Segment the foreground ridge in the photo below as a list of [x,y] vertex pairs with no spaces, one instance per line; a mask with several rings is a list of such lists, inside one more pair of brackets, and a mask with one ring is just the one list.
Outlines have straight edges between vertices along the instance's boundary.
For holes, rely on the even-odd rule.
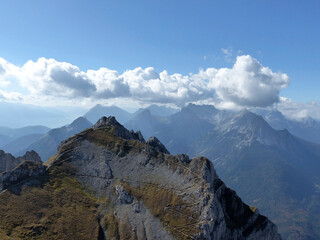
[[[22,239],[31,236],[35,239],[223,239],[281,239],[274,224],[265,217],[259,214],[258,210],[243,203],[240,198],[219,179],[210,161],[202,156],[191,159],[185,154],[174,156],[170,154],[159,140],[153,137],[145,141],[140,133],[127,130],[112,117],[103,117],[92,127],[62,142],[57,153],[48,160],[46,170],[34,166],[42,173],[30,175],[30,180],[7,187],[7,191],[0,195],[0,227],[0,237],[4,239],[11,237]],[[22,207],[23,203],[27,204],[31,211],[26,212]]]

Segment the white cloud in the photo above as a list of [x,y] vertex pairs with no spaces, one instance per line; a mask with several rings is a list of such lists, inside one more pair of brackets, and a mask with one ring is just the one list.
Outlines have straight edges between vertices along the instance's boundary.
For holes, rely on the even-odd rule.
[[21,93],[17,92],[7,92],[0,90],[0,100],[10,101],[14,101],[19,102],[23,100],[23,95]]
[[78,67],[66,62],[59,62],[53,59],[40,58],[37,62],[29,61],[21,68],[19,70],[16,75],[22,86],[26,88],[33,94],[39,94],[52,96],[72,98],[77,97],[91,97],[96,90],[95,85],[88,80],[87,75],[78,68]]
[[302,121],[307,119],[311,117],[315,119],[320,120],[320,107],[319,103],[315,102],[305,103],[306,104],[302,103],[295,102],[288,98],[282,97],[281,97],[279,102],[276,106],[287,118],[298,121]]
[[220,100],[226,105],[232,105],[252,107],[254,106],[263,107],[268,106],[279,101],[279,92],[284,88],[288,87],[290,81],[288,75],[281,73],[274,73],[270,68],[262,66],[257,60],[248,55],[238,56],[234,65],[232,68],[223,68],[219,69],[209,68],[205,71],[200,71],[199,75],[210,80],[208,84],[209,88],[214,89],[216,92]]
[[10,73],[15,72],[17,72],[18,69],[19,68],[8,62],[4,59],[0,57],[0,87],[5,87],[9,85],[10,83],[9,78],[13,76],[10,75]]
[[[173,104],[180,106],[188,102],[213,102],[230,108],[271,105],[279,100],[279,92],[289,84],[289,77],[285,74],[272,72],[269,68],[263,66],[255,59],[248,55],[238,57],[233,67],[220,69],[210,68],[202,70],[195,74],[184,75],[176,73],[171,75],[167,71],[157,72],[151,67],[128,70],[121,74],[114,70],[103,68],[96,70],[81,71],[78,67],[66,62],[59,62],[53,59],[41,58],[34,62],[30,60],[21,67],[16,66],[0,58],[0,81],[9,84],[11,78],[19,82],[21,86],[27,89],[30,94],[19,97],[26,100],[49,101],[71,101],[76,98],[78,102],[90,102],[117,99],[129,99],[142,103],[156,103]],[[6,93],[6,99],[18,100],[12,94]],[[3,97],[6,92],[2,92]]]

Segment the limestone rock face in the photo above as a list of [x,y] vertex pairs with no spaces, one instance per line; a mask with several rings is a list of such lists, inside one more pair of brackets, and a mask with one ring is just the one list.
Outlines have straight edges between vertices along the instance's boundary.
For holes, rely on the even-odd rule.
[[[43,231],[37,235],[38,239],[57,239],[48,234],[60,227],[60,222],[64,220],[67,225],[71,219],[76,218],[77,222],[70,225],[72,229],[83,221],[85,225],[81,228],[81,236],[76,230],[72,236],[80,238],[87,234],[97,236],[86,239],[219,239],[280,239],[276,226],[256,210],[242,202],[235,192],[225,186],[217,175],[211,162],[202,156],[191,159],[186,155],[173,156],[168,154],[164,146],[155,138],[145,142],[141,134],[128,131],[112,117],[104,117],[92,128],[84,131],[63,142],[58,151],[47,163],[48,167],[44,174],[46,181],[40,186],[35,186],[42,198],[53,195],[53,199],[50,204],[51,209],[59,205],[59,214],[50,215],[50,222],[44,225],[47,210],[42,210],[40,217],[36,214],[26,220],[25,226],[10,230],[10,236],[20,236],[15,231],[26,228],[32,224],[41,225]],[[76,200],[78,205],[74,209],[85,209],[93,213],[86,218],[76,215],[78,211],[67,211],[65,219],[63,210],[68,208]],[[7,220],[2,216],[0,210],[0,224],[4,226],[13,226],[12,222],[2,222]],[[36,189],[32,189],[21,193],[21,199],[25,195],[37,199],[37,196],[29,195]],[[60,235],[59,239],[71,239],[67,237],[68,229],[64,227],[64,231]],[[13,199],[18,202],[16,196],[6,195],[6,199]],[[0,193],[0,203],[4,203],[3,197]]]
[[[108,196],[109,204],[100,212],[102,219],[110,213],[129,230],[129,235],[138,239],[158,239],[161,235],[163,239],[280,239],[276,226],[256,211],[252,211],[250,207],[242,202],[240,198],[219,179],[211,163],[208,159],[201,157],[190,159],[186,154],[171,156],[161,142],[156,137],[150,138],[146,142],[121,126],[114,118],[101,118],[95,126],[86,132],[72,138],[65,142],[60,148],[57,156],[53,161],[51,167],[65,161],[76,169],[75,177],[90,189],[94,189],[97,196]],[[108,228],[104,229],[104,233],[108,237]],[[84,173],[83,169],[87,169],[87,177]],[[151,230],[157,228],[156,232]]]
[[133,197],[127,192],[123,186],[119,184],[115,186],[116,193],[118,197],[118,201],[119,199],[120,204],[131,204],[133,201]]
[[0,173],[0,192],[11,187],[16,184],[26,181],[26,180],[40,176],[45,170],[46,168],[41,162],[33,161],[24,161],[14,169],[6,172]]

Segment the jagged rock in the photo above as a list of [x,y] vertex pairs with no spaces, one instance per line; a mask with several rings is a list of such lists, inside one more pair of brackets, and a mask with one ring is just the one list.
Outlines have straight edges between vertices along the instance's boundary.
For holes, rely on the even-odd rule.
[[191,160],[187,154],[177,154],[176,156],[179,160],[180,161],[183,163],[190,163]]
[[30,161],[41,162],[41,159],[39,155],[33,150],[29,151],[27,151],[25,155],[21,157],[19,157],[17,158],[25,161]]
[[154,148],[156,151],[161,152],[166,154],[170,154],[170,153],[166,148],[156,137],[153,136],[149,138],[146,143]]
[[115,190],[118,197],[118,199],[121,205],[122,204],[131,204],[133,202],[133,198],[125,189],[121,184],[119,184],[115,186]]
[[131,140],[137,140],[142,142],[146,142],[145,141],[140,131],[136,132],[132,131],[129,131],[125,128],[118,122],[117,121],[114,116],[107,117],[103,116],[105,117],[100,118],[97,123],[93,126],[93,129],[96,129],[104,127],[114,127],[114,129],[117,135],[118,136],[124,139]]
[[40,156],[34,151],[33,150],[31,151],[26,152],[23,156],[19,157],[16,158],[9,153],[6,153],[2,150],[0,150],[0,173],[5,171],[9,171],[15,168],[16,167],[21,163],[25,161],[30,161],[41,162]]
[[45,170],[46,168],[41,162],[33,161],[24,161],[14,169],[10,171],[4,172],[0,174],[0,191],[2,191],[9,188],[18,183],[24,182],[25,181],[31,178],[40,176]]

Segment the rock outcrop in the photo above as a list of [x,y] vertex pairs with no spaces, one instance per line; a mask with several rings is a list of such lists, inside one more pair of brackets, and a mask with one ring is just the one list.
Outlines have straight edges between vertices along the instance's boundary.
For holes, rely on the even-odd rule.
[[170,154],[170,153],[166,148],[157,138],[153,136],[148,139],[146,143],[153,147],[154,148],[159,152],[165,153],[166,154]]
[[17,184],[22,183],[32,178],[34,178],[40,176],[44,172],[46,168],[41,162],[37,161],[24,161],[14,169],[6,172],[0,173],[0,192],[9,188]]
[[[39,239],[280,239],[276,226],[256,210],[242,202],[235,192],[225,186],[216,173],[211,162],[207,158],[199,157],[191,159],[186,155],[173,156],[168,154],[164,146],[155,138],[145,142],[141,134],[128,131],[112,117],[103,117],[94,126],[70,138],[62,143],[57,153],[47,161],[48,168],[39,178],[43,182],[34,186],[26,185],[18,197],[8,191],[4,194],[0,194],[0,227],[0,236],[12,237],[20,239],[27,234],[35,236]],[[12,202],[20,203],[27,199],[35,201],[31,213],[15,213],[15,219],[6,216],[2,209],[13,212]],[[15,225],[18,217],[20,225]]]
[[34,151],[29,151],[25,153],[22,157],[18,157],[16,158],[9,153],[5,153],[4,151],[0,150],[0,173],[2,172],[9,171],[15,168],[21,163],[25,161],[30,161],[41,162],[40,156]]

